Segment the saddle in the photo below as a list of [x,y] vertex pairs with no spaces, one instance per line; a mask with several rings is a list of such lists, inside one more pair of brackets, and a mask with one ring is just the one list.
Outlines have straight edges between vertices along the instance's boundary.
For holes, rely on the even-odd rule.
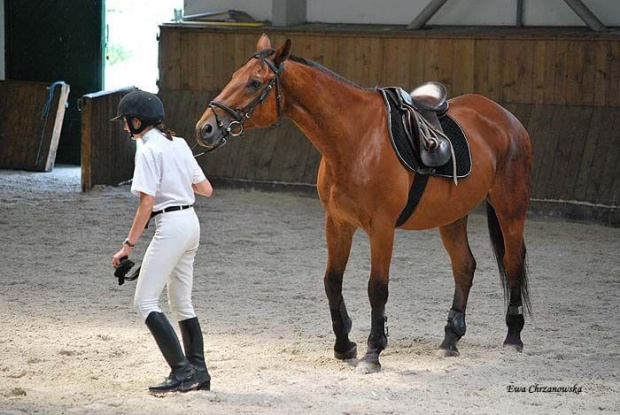
[[402,226],[413,213],[424,192],[427,183],[430,176],[446,177],[458,184],[457,179],[466,177],[471,173],[472,161],[468,141],[460,125],[447,114],[448,105],[445,88],[439,83],[429,82],[413,90],[410,95],[399,87],[378,88],[384,99],[388,116],[387,126],[392,146],[401,164],[407,169],[415,173],[414,179],[410,188],[407,203],[396,223],[396,227]]
[[[441,83],[435,82],[427,82],[417,87],[409,95],[403,89],[398,89],[398,95],[400,107],[403,112],[403,122],[408,139],[416,149],[423,164],[428,167],[439,167],[445,165],[452,158],[454,163],[453,153],[451,142],[446,136],[439,121],[439,117],[445,114],[448,108],[447,91]],[[417,141],[413,137],[417,137]]]

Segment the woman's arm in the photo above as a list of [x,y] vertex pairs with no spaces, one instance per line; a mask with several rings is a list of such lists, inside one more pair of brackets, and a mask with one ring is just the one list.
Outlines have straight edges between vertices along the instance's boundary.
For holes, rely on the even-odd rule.
[[206,179],[196,184],[193,184],[192,187],[194,191],[194,193],[199,194],[206,197],[210,197],[212,195],[213,189],[208,179]]
[[[127,239],[131,245],[135,245],[140,237],[150,217],[154,203],[154,197],[141,192],[140,193],[140,203],[136,212],[131,229],[127,238]],[[121,249],[113,256],[112,263],[113,267],[118,267],[120,264],[120,259],[131,254],[132,247],[126,244],[123,244]]]
[[131,229],[127,238],[131,244],[136,244],[150,218],[152,211],[154,203],[154,197],[141,192],[140,195],[140,203],[136,212],[133,223]]

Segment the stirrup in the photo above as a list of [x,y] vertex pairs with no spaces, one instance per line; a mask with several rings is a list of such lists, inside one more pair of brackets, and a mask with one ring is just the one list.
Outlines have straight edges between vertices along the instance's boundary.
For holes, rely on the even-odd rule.
[[423,162],[430,167],[437,167],[446,164],[452,158],[453,176],[453,182],[458,186],[456,158],[454,149],[451,142],[442,130],[436,127],[428,120],[417,111],[413,111],[420,134],[421,143],[420,154]]

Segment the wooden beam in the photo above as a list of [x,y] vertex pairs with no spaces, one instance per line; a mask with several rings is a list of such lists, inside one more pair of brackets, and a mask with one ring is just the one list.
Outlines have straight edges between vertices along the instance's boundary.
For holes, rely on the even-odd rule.
[[588,26],[594,31],[600,32],[608,30],[605,26],[591,11],[581,0],[564,0],[571,8],[584,22]]
[[523,18],[524,0],[517,0],[516,20],[516,26],[519,27],[523,27]]
[[[55,107],[51,107],[49,117],[47,129],[50,129],[51,138],[48,151],[44,151],[47,149],[42,149],[41,154],[45,155],[47,152],[47,156],[42,159],[39,157],[36,162],[37,166],[48,172],[52,170],[55,160],[66,108],[66,103],[67,103],[70,90],[70,85],[63,83],[59,85],[60,87],[60,96],[56,103]],[[53,116],[53,122],[50,122]],[[48,134],[46,130],[45,135]]]
[[412,30],[416,30],[422,28],[436,13],[448,0],[432,0],[422,11],[407,27],[407,29]]

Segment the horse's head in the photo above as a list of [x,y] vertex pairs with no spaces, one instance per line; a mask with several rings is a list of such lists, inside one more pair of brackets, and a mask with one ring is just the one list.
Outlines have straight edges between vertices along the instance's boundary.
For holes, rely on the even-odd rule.
[[206,110],[196,125],[196,134],[197,142],[204,147],[213,148],[223,145],[229,137],[242,135],[247,128],[262,127],[279,123],[282,111],[283,99],[280,93],[280,78],[283,67],[283,62],[290,56],[291,44],[289,39],[277,49],[273,49],[269,37],[263,33],[257,44],[257,52],[251,56],[246,64],[234,73],[231,80],[214,100],[210,102]]

